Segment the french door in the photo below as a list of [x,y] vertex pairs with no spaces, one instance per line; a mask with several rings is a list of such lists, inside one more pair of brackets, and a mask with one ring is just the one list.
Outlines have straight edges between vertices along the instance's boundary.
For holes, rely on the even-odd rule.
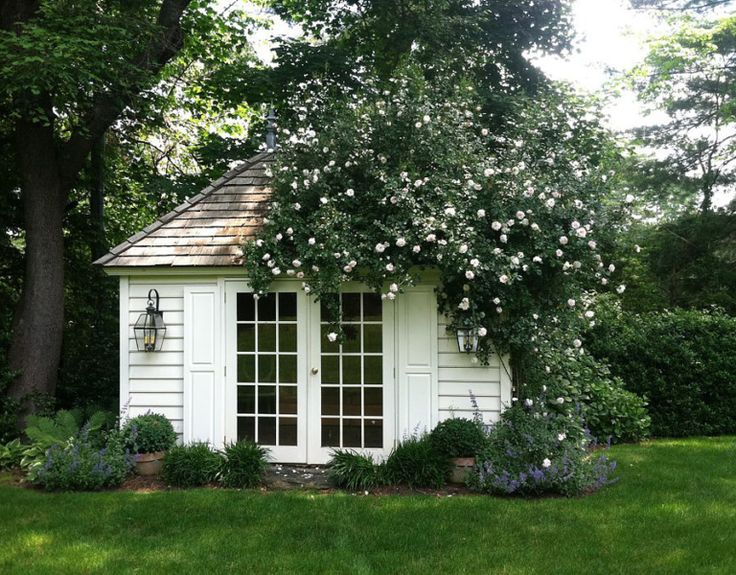
[[326,463],[334,448],[346,448],[382,456],[393,446],[394,432],[393,339],[393,305],[384,303],[376,294],[346,289],[340,296],[345,338],[342,344],[330,341],[324,306],[315,302],[298,288],[298,284],[284,282],[256,300],[244,282],[226,282],[226,441],[249,439],[269,448],[273,461],[301,463]]

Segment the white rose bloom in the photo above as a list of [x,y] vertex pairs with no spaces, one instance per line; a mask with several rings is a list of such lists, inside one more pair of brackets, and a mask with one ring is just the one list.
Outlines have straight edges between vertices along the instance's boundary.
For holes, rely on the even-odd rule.
[[497,231],[501,229],[502,228],[502,224],[498,221],[493,221],[495,222],[492,222],[491,226],[494,231]]
[[389,289],[390,291],[395,293],[398,292],[399,288],[397,284],[396,283],[392,283],[391,285],[390,283]]
[[421,250],[421,246],[419,245],[414,245],[412,249],[413,253],[419,253]]
[[553,198],[548,198],[545,203],[548,208],[552,208],[554,207],[556,202],[555,201]]
[[473,271],[469,270],[465,272],[465,276],[468,280],[472,280],[475,278],[475,274]]
[[576,235],[581,238],[585,238],[587,236],[587,232],[586,228],[582,227],[581,227],[576,230]]
[[272,274],[275,275],[280,275],[281,273],[281,272],[280,268],[276,267],[275,266],[272,270]]
[[468,248],[467,244],[463,244],[458,248],[459,253],[463,254],[467,253],[468,249]]
[[374,249],[378,253],[382,253],[385,251],[385,247],[383,243],[377,243]]
[[458,308],[465,311],[469,309],[470,305],[469,298],[468,299],[467,297],[462,299],[460,305],[459,303]]
[[320,202],[324,205],[328,203],[328,199],[325,197],[321,197],[320,200]]
[[263,255],[262,258],[263,261],[268,261],[271,257],[272,256],[268,253],[267,253]]
[[567,300],[567,305],[570,307],[575,307],[576,303],[576,300],[571,298]]
[[385,266],[386,271],[393,272],[395,268],[394,265],[395,264],[389,263]]
[[610,264],[608,267],[609,272],[613,273],[615,270],[616,269],[614,264]]
[[627,194],[625,197],[625,202],[627,203],[631,203],[634,201],[635,197],[631,194]]
[[565,236],[561,236],[559,239],[559,243],[563,245],[567,245],[568,243],[568,238]]
[[577,221],[573,221],[571,225],[572,229],[577,230],[579,227],[580,229],[580,223]]
[[485,337],[487,334],[487,328],[483,327],[480,327],[478,330],[478,335],[481,337]]
[[489,130],[487,128],[483,128],[481,131],[481,135],[483,136],[487,136],[489,134]]
[[493,303],[496,305],[499,305],[501,302],[500,298],[496,297],[493,299]]
[[311,245],[315,245],[316,241],[317,240],[313,237],[312,237],[308,239],[308,244]]
[[428,234],[425,239],[426,239],[427,242],[435,242],[436,240],[436,235],[431,233],[432,234]]
[[560,405],[564,404],[564,400],[565,401],[563,397],[558,397],[556,400],[557,404],[561,404]]
[[591,248],[589,249],[595,250],[597,246],[597,244],[594,240],[590,240],[587,245]]
[[479,267],[480,263],[480,261],[476,258],[474,258],[470,260],[470,264],[474,267],[476,268]]
[[581,340],[576,338],[577,339],[573,340],[573,344],[575,348],[579,348],[582,346],[582,342]]
[[566,438],[567,437],[565,433],[559,433],[557,436],[558,441],[564,441]]
[[337,339],[337,335],[335,332],[331,332],[327,334],[327,339],[331,342],[335,342]]
[[479,218],[483,218],[486,216],[486,212],[484,209],[481,209],[477,210],[477,217]]
[[542,262],[542,258],[539,256],[534,256],[532,259],[533,262],[536,263],[540,263]]
[[617,293],[620,294],[624,293],[626,286],[622,284],[616,288]]
[[455,216],[456,214],[456,209],[453,207],[447,207],[446,209],[445,207],[444,213],[449,216]]
[[277,241],[281,241],[283,238],[283,236],[280,232],[276,234],[275,238]]
[[590,319],[594,317],[595,313],[591,310],[587,310],[584,315],[585,315],[586,318]]
[[354,190],[350,188],[351,189],[347,189],[345,193],[348,197],[353,197],[355,192],[354,191]]
[[604,277],[605,278],[601,278],[601,284],[603,285],[607,285],[608,283],[608,279]]
[[507,284],[509,280],[509,277],[505,274],[504,274],[499,277],[499,279],[500,283]]
[[516,217],[518,220],[522,220],[525,218],[525,214],[522,210],[516,212]]
[[303,279],[305,276],[304,272],[300,271],[298,273],[297,271],[296,277],[300,279]]
[[540,229],[539,225],[535,222],[536,223],[532,223],[531,226],[530,226],[533,231],[539,231]]
[[261,239],[257,239],[255,243],[257,247],[262,247],[264,244],[263,240]]
[[396,296],[396,294],[392,292],[390,292],[386,294],[387,299],[391,300],[391,301],[395,300]]
[[501,314],[503,310],[504,309],[500,306],[496,307],[496,312],[499,314]]
[[415,124],[415,128],[420,128],[422,127],[422,123],[421,121],[417,121]]
[[398,238],[396,241],[396,246],[398,247],[402,247],[406,246],[406,240],[402,237],[403,238]]
[[549,458],[545,458],[542,463],[542,467],[544,468],[548,468],[551,466],[551,462]]
[[507,243],[508,239],[508,237],[506,234],[502,234],[499,236],[499,240],[503,243]]
[[562,257],[563,255],[563,251],[561,249],[557,249],[555,253],[557,257]]
[[293,236],[293,228],[289,227],[286,231],[287,235],[291,236],[292,234]]
[[292,265],[294,268],[298,268],[301,267],[302,264],[300,260],[296,259],[292,261]]
[[493,170],[490,168],[486,168],[483,173],[486,178],[490,177],[493,173]]

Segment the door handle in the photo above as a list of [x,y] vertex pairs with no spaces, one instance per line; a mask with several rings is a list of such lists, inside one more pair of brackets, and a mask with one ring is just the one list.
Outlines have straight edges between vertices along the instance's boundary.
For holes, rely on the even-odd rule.
[[312,367],[311,370],[311,374],[314,375],[318,374],[319,370],[317,367]]

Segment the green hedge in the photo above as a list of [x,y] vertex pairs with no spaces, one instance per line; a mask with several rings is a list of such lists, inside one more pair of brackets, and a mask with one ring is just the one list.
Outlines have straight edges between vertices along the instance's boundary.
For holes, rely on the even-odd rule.
[[657,436],[679,436],[729,434],[736,433],[736,318],[717,311],[682,310],[636,314],[610,310],[599,312],[598,323],[587,343],[588,350],[595,356],[608,362],[613,373],[623,379],[628,389],[646,397],[652,421],[652,433]]

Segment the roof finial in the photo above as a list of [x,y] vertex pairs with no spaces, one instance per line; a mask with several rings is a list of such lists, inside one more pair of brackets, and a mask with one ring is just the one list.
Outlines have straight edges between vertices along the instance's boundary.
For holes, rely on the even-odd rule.
[[275,111],[272,107],[265,118],[267,122],[266,131],[266,148],[269,150],[276,150],[276,115]]

